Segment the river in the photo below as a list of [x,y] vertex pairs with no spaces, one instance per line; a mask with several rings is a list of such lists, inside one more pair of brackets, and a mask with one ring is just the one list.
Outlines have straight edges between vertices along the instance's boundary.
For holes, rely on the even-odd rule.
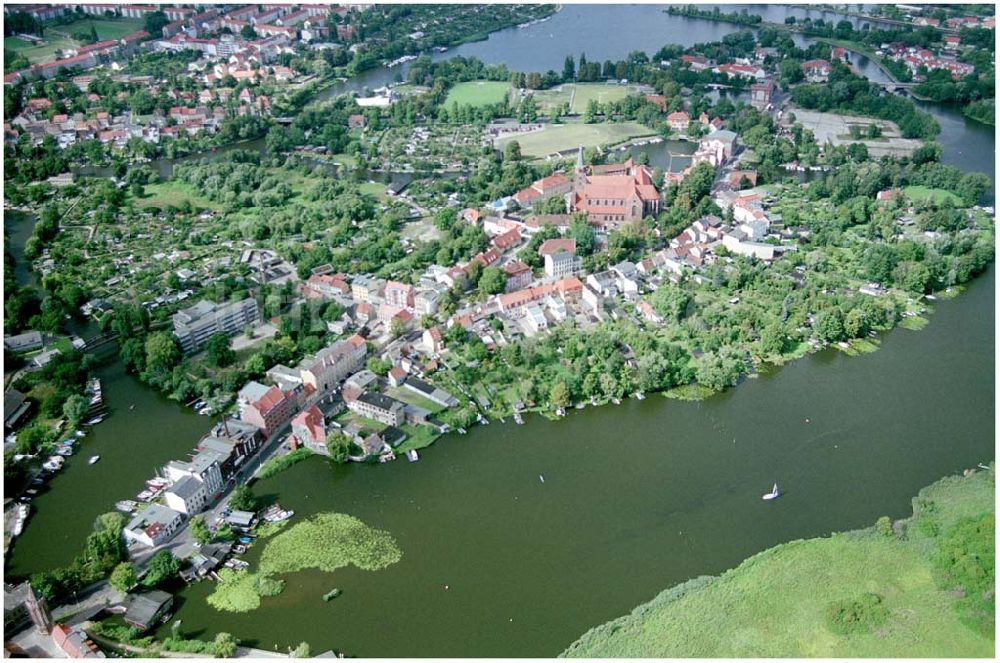
[[[216,613],[203,602],[211,584],[194,585],[178,595],[178,614],[188,634],[206,637],[222,629],[267,649],[308,641],[316,652],[333,646],[349,654],[372,656],[552,656],[589,628],[624,613],[669,586],[701,574],[717,573],[779,542],[871,524],[879,515],[904,516],[920,486],[994,456],[994,269],[954,300],[938,303],[927,329],[886,334],[879,352],[854,359],[828,349],[700,403],[680,403],[653,396],[642,402],[575,411],[558,423],[531,416],[524,427],[496,424],[443,438],[414,464],[335,467],[315,458],[255,487],[303,516],[323,510],[345,511],[392,533],[405,553],[401,562],[380,572],[297,573],[289,576],[285,592],[248,615]],[[186,454],[210,423],[156,394],[112,363],[100,371],[112,417],[94,429],[68,467],[34,503],[34,513],[8,560],[8,572],[16,576],[71,561],[96,515],[136,493],[157,464]],[[620,58],[633,48],[653,52],[666,42],[689,44],[714,40],[738,28],[726,24],[670,17],[652,6],[567,6],[550,20],[521,30],[506,30],[440,56],[471,55],[492,63],[505,59],[512,69],[560,69],[565,54],[585,51],[590,59]],[[994,132],[943,106],[928,106],[941,123],[946,162],[994,175]],[[777,479],[786,496],[772,505],[758,497]],[[335,585],[345,592],[327,604],[320,596]],[[25,221],[6,221],[13,241]],[[101,463],[87,467],[85,457],[100,453]]]

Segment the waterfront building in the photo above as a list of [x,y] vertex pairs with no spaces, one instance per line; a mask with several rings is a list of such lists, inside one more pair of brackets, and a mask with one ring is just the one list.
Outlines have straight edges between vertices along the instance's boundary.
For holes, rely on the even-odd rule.
[[284,391],[276,386],[271,386],[263,395],[247,404],[241,413],[241,419],[261,429],[265,437],[269,437],[288,421],[297,408],[297,391]]
[[170,508],[154,503],[147,506],[129,522],[123,531],[126,540],[139,543],[148,547],[154,547],[170,539],[180,527],[184,519],[181,513]]
[[169,480],[176,483],[189,476],[198,480],[204,485],[208,500],[212,499],[221,491],[222,483],[221,459],[218,453],[208,450],[197,452],[189,462],[173,460],[164,467],[164,472]]
[[126,611],[124,617],[125,622],[141,631],[145,631],[159,623],[164,615],[169,611],[173,603],[173,596],[163,591],[157,590],[151,590],[128,595],[126,599]]
[[293,444],[300,444],[316,453],[324,455],[330,455],[326,443],[326,425],[324,416],[315,404],[296,415],[292,420],[292,438]]
[[217,304],[211,301],[203,300],[173,315],[174,334],[178,341],[183,352],[188,353],[201,349],[211,336],[217,333],[223,333],[229,336],[233,336],[241,332],[259,319],[258,307],[254,299],[250,297],[242,300],[225,304]]
[[361,416],[392,426],[398,426],[404,422],[404,403],[385,395],[376,393],[362,393],[355,399],[348,402],[347,407]]
[[168,507],[188,516],[192,516],[202,511],[210,498],[204,483],[196,477],[189,475],[183,477],[172,485],[164,494],[165,501]]

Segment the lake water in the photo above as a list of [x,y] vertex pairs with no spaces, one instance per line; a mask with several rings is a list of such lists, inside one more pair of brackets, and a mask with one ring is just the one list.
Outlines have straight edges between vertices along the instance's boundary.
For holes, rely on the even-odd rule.
[[[851,359],[833,350],[816,354],[701,403],[679,403],[656,396],[618,406],[575,411],[558,423],[531,416],[524,427],[495,424],[442,439],[415,463],[330,468],[323,460],[310,460],[256,487],[297,512],[296,520],[325,509],[349,513],[392,533],[405,553],[401,562],[380,572],[299,573],[289,576],[285,592],[246,616],[217,613],[203,602],[211,584],[192,585],[177,600],[186,633],[206,637],[221,629],[268,649],[310,641],[314,652],[333,647],[349,654],[371,656],[552,656],[589,628],[625,613],[667,587],[697,575],[717,573],[776,543],[871,524],[879,515],[904,516],[916,491],[942,476],[994,458],[994,270],[954,301],[940,302],[925,331],[892,331],[875,354]],[[126,376],[117,362],[100,371],[112,417],[88,434],[83,449],[35,502],[32,517],[8,559],[7,573],[21,575],[71,561],[96,517],[119,499],[131,498],[158,464],[184,456],[211,423]],[[726,24],[670,17],[652,6],[567,6],[550,20],[522,30],[508,30],[441,55],[474,55],[488,62],[507,61],[512,69],[560,69],[565,54],[585,51],[590,59],[619,58],[637,47],[651,53],[667,42],[689,44],[715,40],[738,28]],[[942,106],[928,105],[942,125],[946,162],[993,175],[994,132]],[[785,496],[771,505],[759,499],[775,480],[780,482]],[[11,241],[24,235],[25,220],[7,219]],[[344,595],[326,604],[320,597],[335,585]],[[85,465],[92,454],[103,456],[96,466]]]

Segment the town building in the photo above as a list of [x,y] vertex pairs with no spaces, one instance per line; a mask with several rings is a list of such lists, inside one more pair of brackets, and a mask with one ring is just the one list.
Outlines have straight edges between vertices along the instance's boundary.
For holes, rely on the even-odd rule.
[[361,368],[367,354],[367,342],[360,336],[356,334],[345,340],[338,341],[310,357],[304,358],[299,365],[303,385],[312,389],[321,397],[329,393],[348,376]]
[[226,304],[217,304],[207,300],[203,300],[185,309],[180,310],[173,315],[174,334],[178,341],[183,352],[188,353],[201,349],[212,335],[219,333],[223,333],[230,337],[240,333],[259,320],[259,312],[255,300],[251,297]]
[[347,402],[347,407],[361,416],[392,426],[400,426],[404,420],[404,404],[390,397],[376,393],[362,393],[355,399]]
[[124,617],[125,622],[141,631],[145,631],[158,624],[169,611],[173,604],[173,596],[166,592],[158,590],[151,590],[127,595],[126,601],[126,611]]
[[317,453],[324,455],[330,455],[326,443],[326,425],[324,416],[316,405],[312,405],[295,416],[291,423],[293,444],[303,446]]
[[80,627],[70,627],[64,624],[57,624],[52,627],[51,636],[54,643],[68,658],[106,658],[106,656],[87,635]]
[[579,163],[574,182],[574,191],[568,196],[571,211],[585,212],[591,224],[604,228],[614,228],[624,223],[636,221],[659,212],[661,201],[660,194],[652,182],[652,174],[648,167],[635,164],[630,159],[623,163],[592,167],[588,170]]
[[154,547],[170,539],[180,527],[184,519],[181,513],[168,507],[153,503],[148,505],[133,518],[123,530],[123,534],[127,541],[134,542],[150,547]]
[[297,407],[297,390],[285,391],[276,386],[271,386],[263,395],[247,404],[243,409],[240,416],[242,420],[261,429],[265,437],[269,437],[288,422]]

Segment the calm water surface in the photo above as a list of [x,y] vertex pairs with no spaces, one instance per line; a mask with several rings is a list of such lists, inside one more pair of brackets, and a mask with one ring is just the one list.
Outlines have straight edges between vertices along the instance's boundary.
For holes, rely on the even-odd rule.
[[[296,511],[296,520],[320,511],[342,511],[392,533],[405,553],[401,562],[375,574],[350,569],[332,574],[307,572],[290,575],[285,592],[246,616],[217,613],[203,601],[213,586],[206,582],[186,590],[178,616],[187,628],[205,635],[228,630],[267,649],[309,641],[315,650],[332,647],[358,656],[553,656],[589,628],[626,612],[667,587],[699,575],[719,573],[760,550],[785,541],[868,525],[882,515],[904,517],[917,490],[943,476],[993,459],[994,370],[993,273],[976,280],[962,298],[941,304],[925,331],[893,331],[876,354],[852,359],[832,350],[809,357],[702,403],[679,403],[656,396],[618,406],[574,411],[560,423],[532,416],[523,427],[493,424],[464,436],[447,436],[422,454],[420,463],[337,467],[315,458],[255,487],[258,493]],[[777,480],[785,494],[773,504],[759,498]],[[333,586],[345,593],[327,604],[320,597]]]

